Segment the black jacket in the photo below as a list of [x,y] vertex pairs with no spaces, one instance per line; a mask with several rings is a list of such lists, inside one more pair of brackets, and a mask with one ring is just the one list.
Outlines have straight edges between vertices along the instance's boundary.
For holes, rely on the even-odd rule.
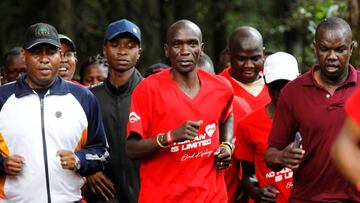
[[[117,194],[116,197],[119,202],[125,202],[132,203],[138,202],[138,195],[140,187],[139,170],[140,162],[131,160],[127,157],[125,149],[126,137],[126,130],[130,108],[131,99],[131,95],[136,86],[144,79],[139,72],[135,69],[134,73],[126,84],[119,88],[114,87],[108,80],[104,81],[103,83],[91,88],[90,89],[97,98],[101,107],[107,140],[109,145],[110,160],[104,172],[107,176],[115,185]],[[87,196],[88,203],[93,202],[88,197],[90,196]]]

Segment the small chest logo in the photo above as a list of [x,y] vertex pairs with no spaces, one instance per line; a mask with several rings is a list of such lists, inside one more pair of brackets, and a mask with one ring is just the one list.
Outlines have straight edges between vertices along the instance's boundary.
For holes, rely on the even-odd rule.
[[60,111],[56,111],[55,113],[55,117],[58,118],[60,118],[62,116],[62,112]]
[[135,112],[131,112],[129,115],[129,119],[130,123],[133,123],[141,119]]
[[216,127],[215,123],[213,123],[208,125],[207,125],[205,129],[206,133],[209,137],[213,137],[212,136],[214,133],[216,129]]

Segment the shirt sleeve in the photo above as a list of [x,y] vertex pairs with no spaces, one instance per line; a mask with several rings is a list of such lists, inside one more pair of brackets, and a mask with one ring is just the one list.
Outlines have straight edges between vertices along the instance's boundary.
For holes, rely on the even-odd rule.
[[360,125],[360,110],[359,106],[360,100],[360,88],[358,88],[355,92],[348,100],[345,105],[345,110],[349,117],[350,117],[354,120]]
[[234,136],[236,137],[235,146],[234,157],[237,159],[247,161],[254,161],[255,157],[255,151],[254,144],[250,136],[250,130],[247,126],[246,122],[246,118],[243,120],[238,121],[238,127],[236,128],[236,132],[234,132]]
[[142,82],[135,88],[135,89],[132,95],[132,99],[131,101],[129,118],[127,128],[127,137],[129,137],[131,132],[134,132],[138,134],[143,138],[147,138],[148,136],[150,119],[150,113],[151,109],[149,105],[149,100],[151,100],[149,89],[147,87],[146,83]]
[[89,92],[85,100],[87,101],[86,110],[87,117],[88,121],[87,138],[86,143],[81,149],[75,152],[76,156],[80,159],[80,169],[77,171],[83,176],[87,176],[92,174],[99,170],[103,170],[108,160],[109,156],[107,149],[107,142],[104,128],[102,118],[100,107],[94,95]]

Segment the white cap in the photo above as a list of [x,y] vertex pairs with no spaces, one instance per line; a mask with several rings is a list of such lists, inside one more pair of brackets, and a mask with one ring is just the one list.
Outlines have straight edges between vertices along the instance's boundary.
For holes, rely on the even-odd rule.
[[290,80],[290,81],[296,78],[299,74],[298,64],[296,58],[290,54],[283,52],[277,52],[267,57],[264,64],[264,71],[265,81],[267,84],[277,80]]

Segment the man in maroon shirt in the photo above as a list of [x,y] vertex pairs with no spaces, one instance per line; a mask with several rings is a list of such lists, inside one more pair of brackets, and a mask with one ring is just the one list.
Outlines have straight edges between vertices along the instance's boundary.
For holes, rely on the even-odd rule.
[[[294,170],[294,187],[289,202],[360,202],[360,196],[355,187],[340,174],[330,156],[330,149],[344,121],[346,115],[343,108],[345,100],[349,97],[360,84],[360,75],[349,62],[354,44],[352,40],[352,32],[348,23],[341,18],[334,17],[323,20],[317,27],[313,44],[318,63],[311,70],[295,80],[287,84],[281,93],[269,139],[269,147],[264,158],[271,170],[279,170],[286,166]],[[295,147],[293,141],[297,131],[302,135],[302,145]]]

